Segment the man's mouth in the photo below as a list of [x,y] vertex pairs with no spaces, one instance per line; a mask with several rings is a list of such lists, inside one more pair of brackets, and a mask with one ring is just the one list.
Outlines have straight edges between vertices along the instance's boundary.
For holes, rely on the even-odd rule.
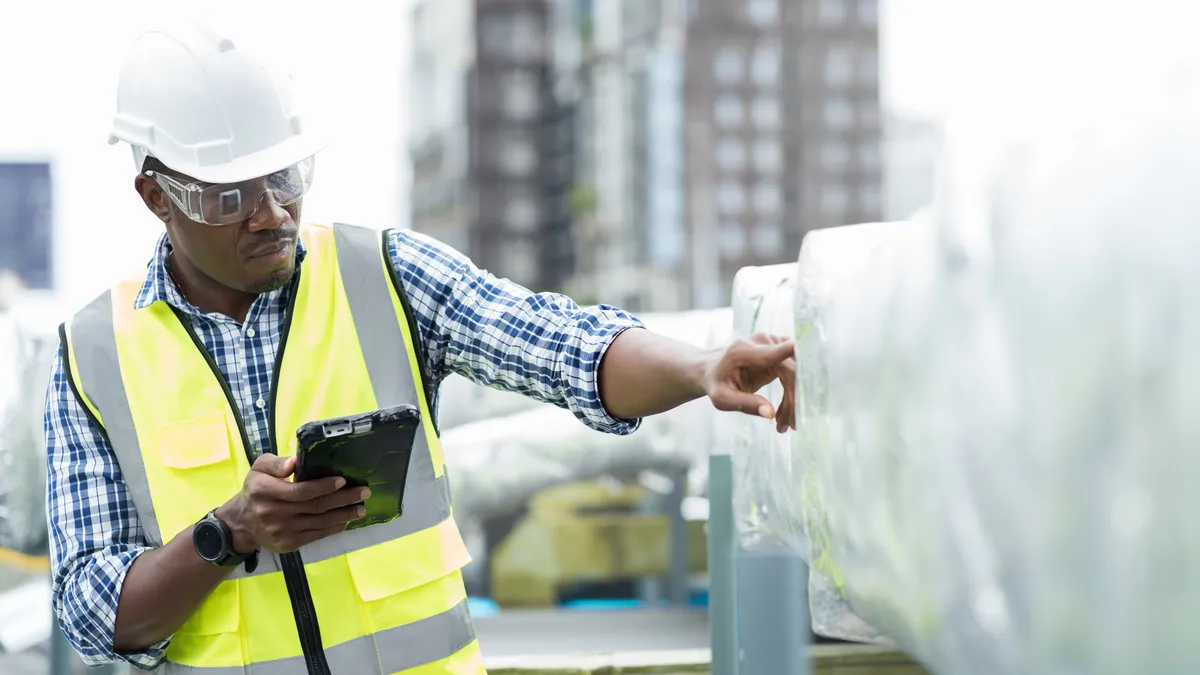
[[248,252],[246,257],[254,259],[273,257],[279,256],[287,251],[293,241],[290,239],[283,239],[266,245],[257,247]]

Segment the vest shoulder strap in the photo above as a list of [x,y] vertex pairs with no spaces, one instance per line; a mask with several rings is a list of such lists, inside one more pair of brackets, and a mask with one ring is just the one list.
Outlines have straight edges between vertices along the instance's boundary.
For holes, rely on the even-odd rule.
[[421,375],[421,387],[427,408],[433,418],[435,432],[440,433],[434,413],[434,403],[437,397],[438,384],[434,379],[420,338],[421,334],[407,292],[392,263],[390,249],[390,241],[394,229],[376,230],[344,223],[334,223],[334,236],[339,250],[354,249],[353,256],[362,260],[363,264],[382,264],[385,269],[391,292],[398,301],[402,309],[410,343]]

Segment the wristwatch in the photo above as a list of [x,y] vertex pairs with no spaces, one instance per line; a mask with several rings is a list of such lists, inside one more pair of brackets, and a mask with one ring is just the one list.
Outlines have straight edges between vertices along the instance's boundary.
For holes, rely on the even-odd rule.
[[[249,559],[256,559],[256,550],[242,555],[234,551],[232,533],[228,525],[215,515],[215,509],[207,514],[193,527],[193,541],[196,552],[204,560],[218,566],[236,566]],[[249,569],[251,563],[247,563],[248,571],[253,571]]]

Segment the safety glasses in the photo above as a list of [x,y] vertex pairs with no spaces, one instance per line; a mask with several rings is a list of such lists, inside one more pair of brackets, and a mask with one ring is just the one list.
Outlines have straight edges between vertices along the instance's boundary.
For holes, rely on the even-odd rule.
[[145,171],[146,175],[155,179],[176,205],[189,219],[202,224],[217,226],[241,222],[251,217],[257,210],[264,196],[269,193],[279,206],[287,206],[301,199],[311,186],[315,165],[315,157],[310,157],[287,168],[263,177],[240,182],[223,184],[191,183],[154,171]]

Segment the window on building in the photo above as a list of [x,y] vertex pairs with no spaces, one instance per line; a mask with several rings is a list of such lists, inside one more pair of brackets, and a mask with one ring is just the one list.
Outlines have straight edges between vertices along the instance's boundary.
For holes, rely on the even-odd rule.
[[729,128],[735,128],[741,126],[743,122],[744,114],[743,104],[741,99],[735,95],[731,94],[721,94],[714,103],[714,117],[718,126]]
[[843,184],[839,183],[827,183],[822,187],[821,194],[821,210],[824,215],[836,218],[842,217],[847,210],[849,201],[848,192]]
[[732,179],[726,179],[721,182],[717,189],[716,198],[719,210],[723,213],[730,214],[738,214],[744,212],[746,199],[744,189],[741,183]]
[[859,148],[859,161],[861,166],[866,169],[874,170],[880,168],[882,164],[881,150],[879,142],[874,140],[867,140],[862,143]]
[[750,237],[752,250],[758,258],[775,259],[779,257],[784,246],[784,233],[780,222],[775,219],[762,219],[754,224]]
[[530,194],[518,194],[510,197],[505,207],[504,216],[505,223],[510,231],[521,233],[533,233],[538,230],[540,211],[538,201]]
[[728,259],[734,259],[741,258],[745,252],[745,234],[741,222],[733,219],[727,219],[720,222],[718,229],[718,244],[721,257]]
[[858,21],[867,25],[875,25],[878,21],[878,0],[858,0],[857,7]]
[[858,78],[861,83],[869,85],[873,85],[878,83],[879,75],[879,59],[878,50],[874,48],[867,48],[859,51],[858,68]]
[[496,138],[494,145],[495,162],[502,172],[510,176],[519,177],[528,176],[536,169],[538,162],[538,156],[536,147],[532,139],[528,135],[513,133],[500,133]]
[[714,76],[719,84],[732,85],[740,83],[743,78],[744,67],[740,51],[732,47],[724,47],[718,51],[714,57]]
[[838,140],[827,140],[822,143],[821,152],[821,164],[823,169],[840,172],[848,168],[850,160],[850,152],[846,144]]
[[755,141],[752,152],[755,170],[763,174],[772,175],[780,172],[783,164],[782,148],[776,139],[769,137],[762,137]]
[[774,182],[762,181],[755,186],[753,195],[754,209],[759,215],[768,216],[773,216],[779,214],[782,209],[782,193],[779,186]]
[[859,186],[858,193],[858,207],[863,216],[872,219],[881,217],[882,211],[882,201],[880,188],[874,184],[864,184]]
[[512,239],[504,243],[504,255],[502,275],[508,277],[517,283],[527,287],[534,284],[538,269],[537,250],[533,242],[521,239]]
[[881,123],[880,114],[880,107],[877,101],[871,100],[863,101],[858,104],[858,122],[863,129],[870,130],[874,130],[879,129]]
[[751,23],[760,27],[770,27],[775,25],[780,22],[779,13],[779,0],[747,0],[746,11],[747,9],[747,16]]
[[781,47],[777,40],[763,40],[756,46],[751,63],[751,76],[756,84],[762,87],[773,87],[779,83],[782,65]]
[[842,97],[837,97],[829,100],[825,103],[824,110],[824,117],[827,127],[834,130],[844,130],[849,128],[853,125],[854,119],[854,108],[848,100]]
[[516,71],[505,75],[500,81],[501,95],[501,110],[504,115],[515,120],[530,120],[538,113],[538,83],[537,78],[532,72],[524,71]]
[[835,45],[830,47],[825,56],[824,69],[824,76],[826,84],[833,89],[846,89],[854,79],[854,63],[852,50],[844,45]]
[[818,7],[818,24],[825,26],[833,26],[840,25],[846,22],[847,16],[847,0],[820,0]]
[[771,95],[760,95],[755,98],[751,105],[751,115],[754,123],[759,129],[774,130],[780,126],[781,120],[780,102],[777,96]]
[[734,136],[724,136],[717,142],[716,151],[716,157],[718,166],[721,170],[731,172],[739,172],[744,169],[746,161],[746,151],[744,143],[738,138]]
[[543,38],[538,19],[529,13],[501,14],[491,14],[480,19],[480,27],[481,45],[487,56],[492,56],[517,60],[535,59],[540,56]]
[[50,289],[52,284],[52,198],[50,165],[45,163],[13,163],[0,165],[0,261],[0,272],[11,271],[30,289]]

